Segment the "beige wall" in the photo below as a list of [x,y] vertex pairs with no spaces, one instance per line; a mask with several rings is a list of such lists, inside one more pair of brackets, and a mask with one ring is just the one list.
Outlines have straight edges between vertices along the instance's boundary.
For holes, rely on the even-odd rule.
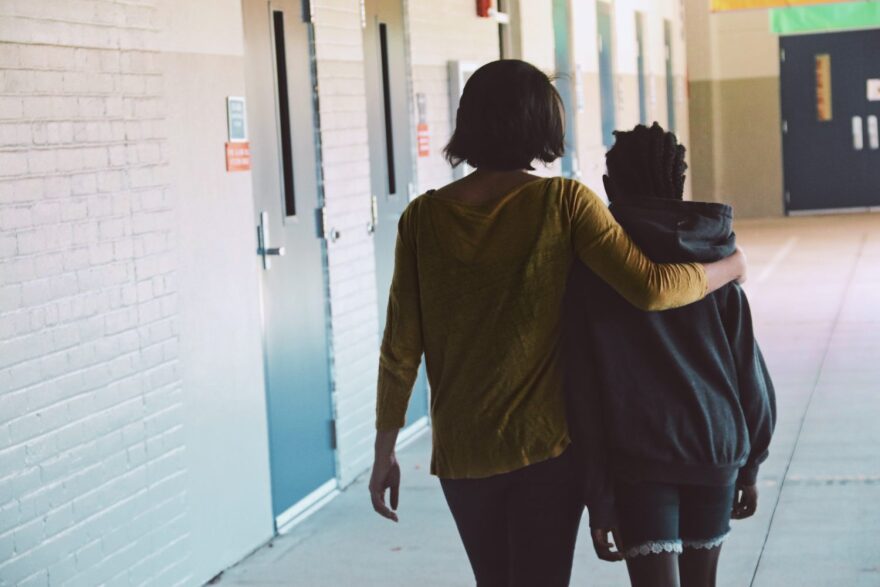
[[767,10],[710,14],[706,3],[701,0],[687,0],[688,63],[690,76],[692,143],[688,145],[691,156],[691,183],[695,198],[732,203],[737,217],[771,217],[783,214],[783,192],[781,126],[779,99],[778,38],[770,33]]

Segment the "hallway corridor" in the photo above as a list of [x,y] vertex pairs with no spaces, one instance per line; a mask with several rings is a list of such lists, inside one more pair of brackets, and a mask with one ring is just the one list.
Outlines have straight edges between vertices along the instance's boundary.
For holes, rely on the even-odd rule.
[[[726,587],[800,585],[812,587],[864,587],[880,585],[877,532],[880,527],[880,409],[880,214],[821,216],[739,222],[738,236],[750,259],[749,293],[758,335],[777,387],[779,418],[770,457],[761,469],[759,511],[753,519],[735,523],[721,558],[720,585]],[[428,476],[429,439],[425,435],[399,453],[403,471],[399,525],[393,525],[371,512],[364,478],[311,517],[218,578],[219,585],[338,587],[345,586],[461,586],[473,584],[470,571],[436,480]],[[625,586],[625,565],[604,563],[594,558],[585,523],[575,562],[573,586]]]

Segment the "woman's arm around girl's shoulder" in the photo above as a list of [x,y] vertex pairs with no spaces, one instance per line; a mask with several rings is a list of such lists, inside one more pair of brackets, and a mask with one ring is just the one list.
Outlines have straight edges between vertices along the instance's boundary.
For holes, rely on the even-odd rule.
[[745,271],[745,260],[740,250],[722,261],[706,264],[697,263],[663,264],[652,262],[628,236],[616,220],[603,200],[587,187],[574,180],[563,180],[561,196],[574,253],[592,270],[632,304],[643,310],[656,311],[683,306],[702,299],[706,294],[729,282],[743,278]]

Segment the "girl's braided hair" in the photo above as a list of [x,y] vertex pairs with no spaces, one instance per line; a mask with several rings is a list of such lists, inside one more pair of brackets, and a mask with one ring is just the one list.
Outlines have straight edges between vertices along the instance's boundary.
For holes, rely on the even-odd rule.
[[675,134],[666,131],[656,122],[649,128],[640,124],[630,131],[615,131],[615,144],[606,155],[606,162],[609,178],[615,189],[615,199],[628,198],[653,197],[682,200],[687,166],[685,159],[686,148],[679,144]]

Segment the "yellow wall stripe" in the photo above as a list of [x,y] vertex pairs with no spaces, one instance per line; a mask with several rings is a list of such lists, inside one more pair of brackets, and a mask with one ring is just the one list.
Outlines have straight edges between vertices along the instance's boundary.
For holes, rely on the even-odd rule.
[[828,4],[845,2],[849,0],[711,0],[711,8],[713,12],[725,11],[755,9],[785,7],[822,4]]

